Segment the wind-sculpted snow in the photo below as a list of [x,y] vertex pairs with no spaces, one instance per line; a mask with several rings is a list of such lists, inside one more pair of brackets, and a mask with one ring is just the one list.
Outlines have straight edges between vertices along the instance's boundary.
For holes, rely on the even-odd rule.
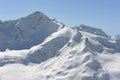
[[[0,50],[2,50],[2,52],[0,52],[0,80],[118,80],[120,79],[119,75],[120,75],[120,67],[119,63],[120,59],[120,44],[119,40],[109,37],[100,29],[93,28],[88,26],[76,27],[66,27],[66,25],[54,19],[52,20],[50,19],[42,13],[40,12],[36,12],[26,17],[21,18],[17,20],[6,21],[4,22],[0,21]],[[12,49],[24,49],[22,50],[10,50]]]

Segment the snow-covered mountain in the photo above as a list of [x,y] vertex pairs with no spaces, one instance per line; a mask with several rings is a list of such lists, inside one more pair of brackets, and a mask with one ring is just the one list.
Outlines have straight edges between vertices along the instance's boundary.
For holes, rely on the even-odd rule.
[[[120,59],[120,42],[108,36],[105,32],[100,29],[98,29],[91,27],[83,25],[70,28],[71,27],[68,27],[64,24],[54,19],[52,20],[42,13],[38,11],[26,17],[21,18],[17,20],[13,20],[9,21],[1,22],[0,27],[0,51],[1,49],[0,56],[0,80],[54,80],[119,80],[120,78],[120,67],[119,63]],[[8,50],[10,49],[15,49],[13,50]]]
[[25,17],[23,17],[17,20],[14,20],[1,22],[0,27],[0,37],[1,35],[0,42],[0,46],[3,46],[1,47],[0,48],[0,50],[4,51],[6,48],[13,49],[22,49],[29,48],[35,45],[39,44],[48,36],[54,32],[56,32],[60,27],[60,26],[50,19],[45,15],[43,13],[36,11],[38,12],[34,12],[34,13],[29,15]]

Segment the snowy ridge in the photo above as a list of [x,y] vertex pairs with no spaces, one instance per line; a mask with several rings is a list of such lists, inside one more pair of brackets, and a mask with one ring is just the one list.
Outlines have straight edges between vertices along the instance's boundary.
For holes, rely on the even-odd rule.
[[[75,27],[73,28],[67,27],[62,23],[54,19],[54,20],[49,19],[49,18],[42,13],[38,12],[36,12],[24,18],[19,19],[16,21],[12,21],[12,23],[10,23],[11,27],[16,30],[17,28],[17,33],[20,46],[20,48],[18,49],[24,49],[22,50],[10,50],[6,48],[8,48],[14,47],[12,45],[8,46],[6,42],[2,43],[1,40],[0,43],[5,44],[6,46],[2,48],[1,44],[1,50],[5,50],[6,49],[6,51],[2,52],[0,52],[0,79],[3,80],[56,80],[119,80],[120,71],[119,67],[120,67],[119,63],[120,51],[120,45],[119,41],[116,41],[116,39],[112,39],[105,34],[102,30],[89,27],[86,26],[82,27]],[[2,35],[3,37],[3,28],[0,27],[1,32],[0,35]],[[35,31],[32,32],[33,28],[34,26]],[[14,27],[11,25],[12,24],[16,26]],[[17,48],[15,47],[11,49],[15,49]],[[28,48],[28,45],[30,49],[25,49]],[[17,47],[19,47],[18,43]],[[15,43],[13,44],[16,46]],[[4,35],[6,37],[5,33]],[[41,17],[42,14],[42,19]]]

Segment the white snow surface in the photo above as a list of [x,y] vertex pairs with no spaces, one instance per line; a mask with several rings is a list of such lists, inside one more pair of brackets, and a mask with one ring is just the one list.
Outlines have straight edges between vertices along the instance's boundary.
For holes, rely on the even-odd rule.
[[38,11],[26,17],[21,18],[17,20],[6,21],[4,22],[0,21],[0,51],[1,49],[0,56],[0,80],[119,80],[120,78],[120,63],[119,65],[120,57],[120,43],[117,39],[112,39],[100,29],[93,28],[88,26],[80,27],[80,26],[72,28],[68,27],[64,24],[54,19],[54,20],[49,19],[47,16],[42,13]]

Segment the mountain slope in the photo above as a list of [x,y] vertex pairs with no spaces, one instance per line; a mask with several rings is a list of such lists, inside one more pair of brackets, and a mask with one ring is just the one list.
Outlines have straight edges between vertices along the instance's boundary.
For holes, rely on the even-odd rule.
[[[112,39],[105,34],[102,30],[94,28],[87,26],[82,27],[80,26],[72,28],[68,27],[61,23],[56,20],[51,20],[47,18],[45,21],[46,22],[46,20],[50,20],[50,24],[51,23],[58,26],[51,26],[48,29],[49,25],[46,23],[45,30],[49,30],[44,32],[44,27],[42,26],[38,27],[42,32],[37,31],[37,30],[33,33],[29,32],[29,27],[25,27],[21,25],[21,26],[17,24],[17,27],[19,27],[25,31],[24,33],[25,37],[29,37],[30,34],[33,37],[38,34],[41,33],[41,35],[45,36],[45,38],[39,36],[40,39],[33,38],[31,42],[38,40],[38,41],[42,38],[43,40],[38,45],[32,44],[31,48],[30,49],[18,50],[7,50],[3,52],[0,52],[0,79],[3,80],[54,80],[119,80],[120,71],[119,67],[120,67],[119,63],[120,51],[120,44],[116,39]],[[33,19],[36,15],[36,13],[33,14],[28,16],[27,15],[27,19]],[[22,22],[21,23],[25,25],[27,24],[29,20],[26,20]],[[30,24],[30,26],[36,24],[40,22],[38,22],[34,24]],[[47,35],[43,34],[47,31]],[[38,14],[42,14],[38,12],[37,11],[37,16]],[[52,31],[51,28],[56,28]],[[21,43],[26,45],[24,42]],[[28,18],[28,17],[32,17],[33,18]],[[48,33],[50,31],[52,33]],[[25,47],[20,48],[21,49]]]

